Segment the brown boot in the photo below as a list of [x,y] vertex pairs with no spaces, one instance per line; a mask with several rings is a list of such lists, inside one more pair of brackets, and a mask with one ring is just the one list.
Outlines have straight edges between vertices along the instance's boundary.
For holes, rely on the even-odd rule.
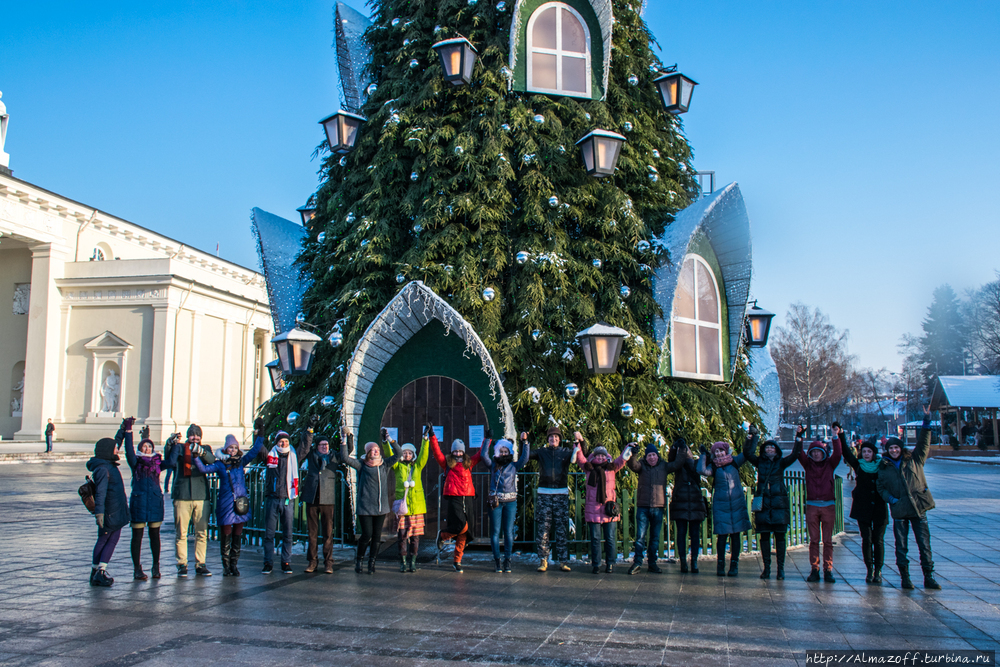
[[311,560],[308,565],[304,572],[307,573],[314,573],[318,566],[318,560]]

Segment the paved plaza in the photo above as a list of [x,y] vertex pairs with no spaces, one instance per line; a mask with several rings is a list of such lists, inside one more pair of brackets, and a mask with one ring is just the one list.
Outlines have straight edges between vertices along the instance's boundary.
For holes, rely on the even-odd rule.
[[[940,592],[899,590],[888,532],[886,585],[866,587],[857,534],[842,537],[835,550],[837,584],[805,584],[809,568],[806,549],[791,550],[787,581],[759,581],[759,558],[744,555],[739,578],[716,578],[713,561],[703,559],[700,575],[678,575],[676,564],[667,565],[663,575],[590,574],[590,567],[578,565],[575,572],[536,574],[533,557],[522,557],[513,574],[497,575],[483,562],[458,575],[447,565],[426,564],[415,574],[402,575],[388,563],[374,576],[354,574],[353,562],[339,561],[334,575],[305,575],[302,556],[294,557],[295,575],[260,575],[261,556],[252,549],[244,551],[239,580],[220,576],[217,542],[209,543],[211,578],[175,579],[171,527],[164,525],[164,579],[133,584],[128,538],[124,533],[109,571],[118,580],[111,590],[87,586],[95,525],[75,494],[85,472],[81,462],[0,465],[0,665],[126,666],[265,665],[440,665],[460,663],[519,665],[794,665],[804,665],[807,649],[997,650],[1000,633],[1000,466],[930,461],[925,469],[939,508],[930,513]],[[148,544],[142,545],[148,568]]]

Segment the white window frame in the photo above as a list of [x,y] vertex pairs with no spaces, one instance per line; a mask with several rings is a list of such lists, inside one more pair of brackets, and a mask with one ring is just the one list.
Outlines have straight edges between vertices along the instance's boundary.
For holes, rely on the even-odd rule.
[[[681,269],[683,272],[684,265],[690,260],[703,265],[712,282],[712,286],[716,294],[717,314],[716,323],[711,322],[700,319],[700,306],[698,296],[698,274],[697,267],[693,268],[693,283],[695,314],[695,318],[679,317],[673,311],[671,315],[671,323],[678,322],[695,326],[695,366],[698,372],[694,373],[676,370],[677,349],[674,338],[675,327],[671,326],[671,364],[672,376],[677,377],[704,380],[724,381],[723,370],[725,366],[724,351],[722,337],[722,297],[714,271],[704,258],[694,253],[689,253],[684,258]],[[719,374],[701,372],[701,362],[700,347],[701,343],[700,330],[705,328],[715,329],[717,333],[717,340],[719,352]]]
[[[528,21],[526,33],[526,43],[527,91],[582,98],[592,98],[592,44],[590,30],[583,16],[575,9],[566,3],[558,2],[548,2],[538,7],[532,14]],[[586,92],[563,90],[563,74],[562,27],[563,13],[561,9],[568,11],[578,20],[584,31],[585,39],[585,51],[583,59],[585,63],[585,78]],[[556,48],[552,49],[533,46],[533,31],[536,20],[542,12],[553,7],[557,8],[556,19]],[[538,87],[533,84],[533,55],[537,53],[556,55],[556,89]],[[567,52],[574,58],[579,59],[579,52]]]

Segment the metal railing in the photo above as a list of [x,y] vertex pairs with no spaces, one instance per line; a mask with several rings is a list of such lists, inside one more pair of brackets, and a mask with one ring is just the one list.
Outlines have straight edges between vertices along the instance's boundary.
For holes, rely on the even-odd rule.
[[[538,472],[518,472],[517,477],[517,508],[514,531],[514,550],[535,551],[534,518]],[[589,553],[590,543],[587,524],[584,518],[586,472],[574,472],[568,474],[570,527],[568,543],[570,554],[579,558]],[[264,482],[266,466],[257,464],[246,467],[245,476],[251,508],[250,519],[245,525],[243,535],[248,544],[261,546],[266,532]],[[785,471],[784,478],[790,498],[790,521],[786,534],[787,547],[809,544],[806,514],[805,472],[800,471]],[[342,470],[337,470],[336,510],[334,520],[334,542],[343,545],[354,543],[354,525],[349,484]],[[630,554],[637,530],[637,510],[633,493],[619,494],[622,512],[617,529],[618,553]],[[478,493],[473,506],[476,518],[472,537],[488,544],[490,536],[489,510],[485,493]],[[659,558],[675,558],[677,549],[671,537],[676,535],[676,527],[669,517],[669,499],[659,540]],[[306,503],[299,499],[294,514],[293,539],[298,542],[307,540]],[[836,513],[834,535],[844,531],[843,490],[843,477],[835,476]],[[712,531],[712,516],[710,511],[700,527],[702,554],[714,555],[715,547]],[[218,529],[214,508],[218,489],[218,477],[212,474],[209,479],[212,514],[209,521],[209,534],[212,539],[217,539]],[[743,534],[743,552],[759,551],[758,533],[752,530]],[[472,472],[477,488],[486,489],[490,472]],[[442,529],[445,519],[441,493],[437,493],[437,529]],[[750,510],[754,489],[747,487],[746,492],[747,508],[752,520],[753,514]],[[710,501],[711,497],[709,489],[702,487],[702,493]],[[443,473],[439,476],[437,489],[443,488]]]

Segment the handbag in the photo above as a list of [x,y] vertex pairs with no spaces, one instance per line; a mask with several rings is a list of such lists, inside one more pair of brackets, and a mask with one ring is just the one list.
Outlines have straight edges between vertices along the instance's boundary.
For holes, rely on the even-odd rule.
[[621,514],[621,507],[619,503],[615,501],[607,501],[604,505],[604,512],[606,516],[613,518],[619,517]]
[[234,491],[233,508],[235,514],[241,516],[247,515],[250,509],[249,498],[245,495],[235,496],[235,485],[232,476],[232,470],[227,470],[230,479],[231,487]]
[[94,515],[96,506],[94,497],[96,493],[96,485],[89,475],[88,475],[84,484],[79,487],[78,492],[81,498],[81,500],[90,513]]

